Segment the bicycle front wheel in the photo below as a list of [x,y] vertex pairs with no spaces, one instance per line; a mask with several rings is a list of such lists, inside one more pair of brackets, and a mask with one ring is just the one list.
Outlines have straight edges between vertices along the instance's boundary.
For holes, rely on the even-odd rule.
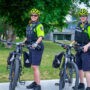
[[60,72],[60,76],[59,85],[59,90],[62,90],[65,86],[65,74],[63,68]]
[[19,68],[20,64],[19,66],[20,63],[18,59],[14,60],[11,64],[11,65],[9,77],[10,81],[9,90],[15,90],[16,85],[17,87],[17,83],[19,76],[19,71],[20,69]]
[[79,78],[78,68],[76,64],[74,62],[71,62],[67,63],[66,73],[67,77],[67,80],[70,85],[75,86],[73,88],[74,90],[78,90]]

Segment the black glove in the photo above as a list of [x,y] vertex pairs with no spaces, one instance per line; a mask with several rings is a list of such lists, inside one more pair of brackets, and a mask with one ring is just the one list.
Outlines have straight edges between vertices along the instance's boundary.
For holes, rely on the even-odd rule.
[[28,44],[29,44],[31,43],[27,40],[23,43]]

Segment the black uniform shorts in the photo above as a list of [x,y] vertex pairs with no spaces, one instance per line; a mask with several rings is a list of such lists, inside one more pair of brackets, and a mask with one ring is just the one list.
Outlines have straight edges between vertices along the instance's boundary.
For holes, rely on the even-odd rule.
[[29,49],[29,59],[31,63],[31,65],[35,65],[39,66],[41,62],[43,52],[44,48],[44,46],[41,50],[31,49]]
[[90,52],[85,52],[87,53],[76,53],[76,63],[80,71],[81,70],[86,71],[90,71]]

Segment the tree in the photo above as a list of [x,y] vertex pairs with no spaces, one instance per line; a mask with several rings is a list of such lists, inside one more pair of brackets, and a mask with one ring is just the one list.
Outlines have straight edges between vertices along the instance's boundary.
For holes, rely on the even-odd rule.
[[[72,5],[73,7],[73,2],[77,1],[75,0],[0,0],[0,14],[1,16],[6,18],[7,16],[6,22],[12,25],[16,30],[15,30],[17,34],[17,36],[21,37],[25,35],[25,30],[26,26],[28,23],[29,18],[30,18],[28,14],[29,10],[34,7],[35,8],[39,9],[40,10],[42,14],[41,15],[40,20],[43,24],[45,29],[45,33],[49,32],[50,29],[51,31],[50,27],[56,26],[60,26],[61,29],[65,24],[64,19],[65,21],[65,16],[68,14],[71,9]],[[87,4],[88,1],[89,3],[89,0],[80,0],[80,2],[85,2]]]

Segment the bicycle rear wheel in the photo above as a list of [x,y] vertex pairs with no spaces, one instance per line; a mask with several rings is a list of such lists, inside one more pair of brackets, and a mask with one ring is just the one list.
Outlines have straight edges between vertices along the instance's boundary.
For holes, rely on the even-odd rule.
[[17,83],[19,76],[19,71],[20,69],[19,68],[20,64],[19,66],[20,63],[18,59],[14,60],[11,64],[10,72],[9,76],[10,82],[9,86],[9,90],[15,90],[16,85],[17,87]]
[[67,64],[66,74],[67,76],[67,80],[70,85],[74,85],[74,88],[72,89],[77,90],[78,90],[79,78],[78,67],[77,66],[74,62],[70,62],[68,63]]

